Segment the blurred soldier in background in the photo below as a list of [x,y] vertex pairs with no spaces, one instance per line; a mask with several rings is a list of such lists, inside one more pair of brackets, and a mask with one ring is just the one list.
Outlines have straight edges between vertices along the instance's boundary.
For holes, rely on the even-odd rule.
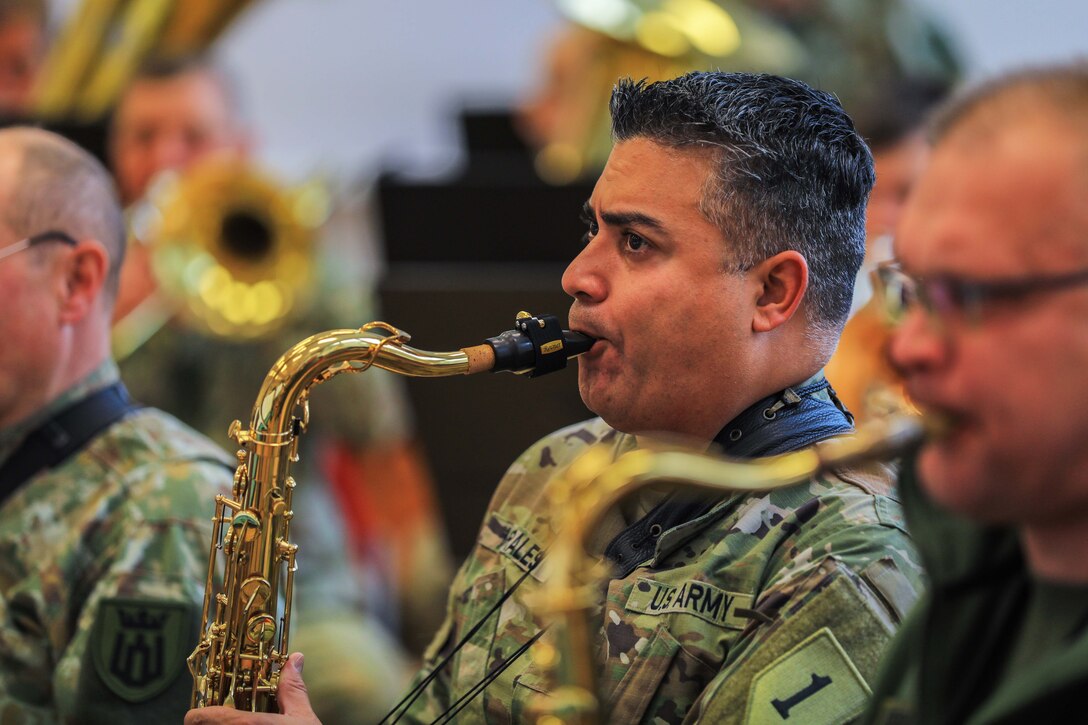
[[937,119],[931,160],[903,212],[894,245],[898,266],[883,271],[900,324],[889,350],[912,399],[925,411],[943,417],[950,425],[947,434],[925,446],[900,481],[905,513],[929,576],[929,591],[888,651],[867,722],[924,724],[1062,722],[1081,719],[1088,667],[1088,408],[1088,203],[1088,63],[1030,70],[993,81],[957,100]]
[[73,144],[45,131],[15,128],[0,131],[0,279],[5,307],[0,317],[0,499],[0,723],[144,723],[177,721],[188,705],[193,682],[183,662],[196,643],[211,532],[209,501],[231,489],[231,460],[221,449],[168,414],[131,403],[109,351],[110,318],[125,246],[125,228],[111,179],[99,163]]
[[29,110],[32,89],[36,81],[46,52],[47,40],[48,11],[45,0],[0,0],[0,116],[25,116]]
[[[330,722],[355,722],[378,714],[404,683],[405,657],[381,625],[396,629],[398,623],[414,637],[414,646],[429,637],[439,623],[451,568],[423,467],[411,441],[410,415],[397,380],[384,371],[374,369],[313,391],[311,428],[303,438],[293,530],[300,544],[293,643],[309,648],[319,712]],[[359,270],[357,239],[322,240],[312,306],[269,338],[257,341],[224,339],[171,319],[172,303],[164,299],[152,268],[149,247],[137,244],[123,271],[115,339],[136,349],[121,362],[122,373],[136,394],[178,415],[226,446],[226,426],[235,418],[248,420],[259,387],[273,362],[294,343],[322,329],[358,326],[375,318],[365,277],[344,278],[344,270]],[[165,170],[189,171],[212,157],[245,164],[250,140],[229,81],[203,58],[150,63],[131,83],[116,109],[111,136],[111,159],[125,203],[132,204],[146,195],[152,179]]]
[[839,341],[839,346],[825,370],[841,400],[860,421],[866,419],[870,406],[879,409],[880,400],[867,400],[867,395],[897,387],[900,380],[888,362],[886,352],[889,333],[884,306],[874,297],[872,276],[878,266],[892,259],[892,236],[911,188],[924,169],[929,153],[923,127],[929,113],[952,89],[950,83],[905,78],[886,86],[854,114],[855,124],[872,149],[876,180],[866,211],[866,256],[856,281],[851,316]]

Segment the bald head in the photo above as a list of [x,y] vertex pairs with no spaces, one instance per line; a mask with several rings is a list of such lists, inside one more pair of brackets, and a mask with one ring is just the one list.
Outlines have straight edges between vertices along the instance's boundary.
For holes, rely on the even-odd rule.
[[[980,164],[993,164],[999,152],[1042,162],[1048,178],[1061,177],[1060,191],[1045,200],[1052,213],[1040,220],[1042,224],[1079,230],[1070,241],[1078,257],[1088,261],[1088,207],[1082,202],[1088,191],[1088,60],[1028,69],[983,84],[956,99],[934,118],[931,134],[935,149],[961,153]],[[1053,230],[1038,236],[1047,240],[1046,253],[1056,254],[1056,239],[1070,236]],[[1025,194],[1029,193],[1033,181],[1024,177],[1021,181]]]
[[105,285],[106,301],[111,302],[116,294],[120,267],[123,260],[126,237],[125,225],[112,180],[101,164],[83,149],[53,133],[33,128],[8,128],[0,131],[0,221],[18,237],[27,237],[51,230],[62,231],[76,239],[95,239],[104,246],[109,256],[109,269]]
[[935,117],[931,132],[934,143],[963,142],[973,139],[975,143],[984,143],[1001,133],[1028,125],[1041,124],[1054,127],[1079,146],[1070,148],[1071,152],[1081,154],[1088,171],[1088,60],[1072,63],[1034,68],[1001,77],[975,88],[955,99]]

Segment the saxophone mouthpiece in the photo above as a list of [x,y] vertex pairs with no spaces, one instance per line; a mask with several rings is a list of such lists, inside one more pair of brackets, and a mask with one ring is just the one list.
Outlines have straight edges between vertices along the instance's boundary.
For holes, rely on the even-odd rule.
[[563,330],[564,345],[567,352],[567,358],[570,359],[589,351],[592,346],[596,343],[597,339],[579,332],[567,330]]
[[507,331],[486,340],[486,344],[464,349],[472,361],[469,372],[492,371],[508,371],[535,377],[565,368],[568,359],[575,357],[589,350],[597,340],[582,333],[562,329],[557,318],[552,315],[532,315],[526,312],[519,312],[515,321],[515,329]]

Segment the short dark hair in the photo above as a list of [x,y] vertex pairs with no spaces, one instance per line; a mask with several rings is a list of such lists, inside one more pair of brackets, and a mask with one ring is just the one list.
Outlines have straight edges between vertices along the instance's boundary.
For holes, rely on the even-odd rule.
[[713,72],[697,72],[660,82],[622,80],[615,86],[610,105],[613,135],[618,142],[639,136],[673,148],[707,147],[715,154],[716,171],[701,201],[701,209],[732,244],[730,263],[734,271],[743,271],[784,250],[798,250],[807,260],[810,272],[806,304],[817,340],[833,345],[850,311],[854,281],[865,253],[865,206],[875,178],[871,153],[836,98],[796,80],[762,74]]

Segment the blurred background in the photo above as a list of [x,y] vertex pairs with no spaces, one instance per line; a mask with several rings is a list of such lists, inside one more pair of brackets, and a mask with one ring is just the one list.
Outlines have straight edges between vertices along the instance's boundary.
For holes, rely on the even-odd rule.
[[[382,3],[359,0],[268,0],[252,8],[220,41],[221,55],[244,85],[248,108],[258,123],[262,159],[287,174],[307,174],[317,165],[362,175],[384,167],[411,167],[421,171],[438,171],[457,162],[463,152],[455,117],[463,104],[505,106],[524,98],[541,77],[540,59],[550,38],[565,20],[551,0],[475,0],[470,3],[422,2]],[[1088,4],[1077,0],[1038,0],[1028,3],[1015,0],[921,0],[961,43],[968,77],[997,72],[1026,62],[1061,59],[1088,52]]]

